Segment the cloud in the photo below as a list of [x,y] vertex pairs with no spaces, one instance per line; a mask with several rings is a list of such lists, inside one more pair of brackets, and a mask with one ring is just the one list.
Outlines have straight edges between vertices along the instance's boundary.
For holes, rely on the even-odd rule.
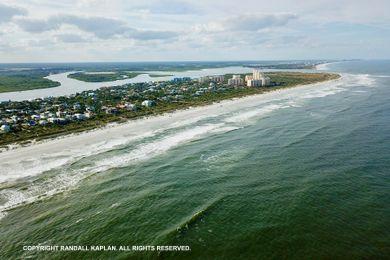
[[288,22],[297,18],[297,15],[290,13],[285,13],[265,14],[259,13],[257,14],[246,14],[233,16],[216,22],[211,22],[207,24],[199,25],[194,28],[198,31],[212,32],[235,31],[258,31],[272,27],[285,26]]
[[138,30],[133,32],[129,34],[130,38],[132,38],[140,40],[161,40],[174,38],[178,36],[178,33],[171,31],[157,31],[147,30],[141,31],[143,30]]
[[140,6],[136,6],[135,8],[139,10],[145,10],[150,13],[157,14],[179,15],[189,14],[200,13],[201,11],[198,7],[191,3],[183,1],[172,0],[166,1],[168,0],[162,0],[155,2],[157,1],[148,2],[148,4],[144,4]]
[[23,15],[27,14],[27,11],[24,9],[18,7],[8,6],[0,3],[0,23],[8,22],[9,21],[15,16],[19,15]]
[[115,37],[124,37],[139,40],[146,40],[167,39],[176,37],[178,35],[176,32],[168,31],[146,30],[139,30],[128,26],[124,21],[115,19],[100,17],[84,17],[72,15],[59,15],[50,17],[46,20],[42,19],[20,18],[15,20],[15,23],[26,32],[35,33],[40,33],[53,30],[58,30],[63,25],[71,25],[75,26],[81,30],[87,32],[94,34],[97,38],[105,39]]
[[74,43],[87,42],[87,39],[86,39],[81,36],[77,34],[60,34],[55,36],[56,40],[66,43]]
[[59,24],[49,21],[40,19],[24,18],[25,17],[14,20],[14,21],[17,25],[25,31],[28,32],[35,33],[39,33],[51,30],[54,30],[59,28]]
[[119,35],[129,30],[134,30],[131,28],[127,27],[125,23],[122,21],[114,19],[101,17],[83,17],[68,15],[62,15],[48,19],[60,25],[63,24],[68,24],[76,26],[83,31],[90,32],[94,34],[100,38],[107,38],[111,37],[115,35]]
[[123,33],[128,29],[124,22],[117,20],[108,18],[100,17],[82,17],[71,15],[59,15],[57,16],[52,16],[45,20],[43,19],[21,18],[15,20],[15,23],[21,27],[25,31],[32,33],[40,33],[48,31],[53,30],[59,29],[62,25],[66,24],[73,25],[84,31],[93,33],[98,37],[102,38],[111,37],[114,35]]

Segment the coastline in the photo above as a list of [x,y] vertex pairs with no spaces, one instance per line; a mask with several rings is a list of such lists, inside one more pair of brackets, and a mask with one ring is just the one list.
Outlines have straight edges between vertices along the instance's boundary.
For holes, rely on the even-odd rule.
[[330,71],[329,66],[329,65],[337,63],[341,63],[345,61],[333,61],[331,62],[327,62],[316,65],[314,69],[321,72]]
[[[77,154],[82,157],[88,152],[87,146],[91,150],[107,150],[126,142],[154,134],[160,131],[169,129],[194,122],[206,116],[210,116],[210,112],[215,116],[225,113],[232,112],[249,107],[265,103],[280,98],[281,94],[287,96],[298,91],[310,90],[318,86],[324,85],[342,80],[343,76],[341,74],[339,78],[311,84],[299,85],[287,88],[273,90],[266,93],[252,95],[219,101],[209,105],[197,106],[156,115],[131,120],[121,123],[112,123],[100,128],[79,132],[43,140],[25,145],[14,145],[0,152],[0,160],[5,161],[10,165],[15,164],[22,159],[34,160],[34,158],[41,158],[54,153],[61,153],[65,151],[70,154]],[[10,179],[19,178],[11,173],[8,174],[4,172]]]
[[328,62],[326,63],[322,63],[315,66],[315,70],[320,71],[324,71],[328,70],[328,66],[333,63],[335,62]]
[[176,109],[172,111],[157,113],[158,114],[147,115],[139,117],[132,119],[128,119],[123,122],[110,122],[105,125],[90,129],[80,129],[72,133],[62,133],[56,134],[52,136],[45,137],[39,140],[34,139],[18,142],[7,144],[0,147],[0,155],[5,152],[16,149],[37,145],[48,142],[85,134],[107,129],[111,129],[114,127],[135,123],[146,120],[150,120],[154,118],[167,117],[171,117],[181,112],[203,108],[207,110],[208,108],[212,109],[213,106],[220,105],[232,105],[239,100],[250,99],[251,97],[256,98],[272,93],[282,93],[282,92],[290,89],[314,86],[328,82],[340,80],[342,77],[342,75],[334,73],[338,77],[336,78],[314,83],[304,84],[295,85],[281,88],[271,89],[265,92],[261,93],[243,95],[243,96],[224,99],[210,103],[203,104],[199,104],[189,107]]

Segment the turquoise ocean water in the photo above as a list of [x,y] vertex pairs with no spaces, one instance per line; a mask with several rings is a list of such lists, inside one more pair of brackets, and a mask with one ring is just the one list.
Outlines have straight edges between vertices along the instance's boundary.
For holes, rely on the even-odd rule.
[[[178,258],[213,259],[277,259],[390,258],[390,61],[354,61],[330,64],[327,69],[343,73],[343,79],[320,88],[313,87],[311,91],[300,91],[231,113],[205,116],[135,140],[123,143],[99,153],[91,152],[86,156],[28,178],[0,184],[0,258],[79,259]],[[129,245],[187,245],[192,249],[188,252],[152,252],[116,251],[40,252],[22,250],[25,245]]]

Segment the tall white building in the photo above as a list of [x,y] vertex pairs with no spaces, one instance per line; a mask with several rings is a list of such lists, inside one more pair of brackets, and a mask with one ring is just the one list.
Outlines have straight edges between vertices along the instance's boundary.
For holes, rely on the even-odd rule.
[[[268,86],[270,83],[270,78],[265,76],[264,73],[263,73],[259,70],[255,69],[254,71],[253,69],[253,78],[254,82],[256,80],[261,81],[261,86]],[[257,82],[256,85],[258,84]],[[248,85],[249,87],[249,84]]]
[[228,79],[228,85],[237,86],[243,85],[244,82],[240,75],[232,75],[234,76],[230,79]]
[[199,78],[198,81],[200,83],[207,83],[211,81],[212,82],[217,82],[215,83],[221,82],[221,84],[224,80],[224,76],[222,75],[216,75],[214,76],[204,76]]
[[211,81],[216,82],[223,82],[224,80],[224,76],[222,75],[217,75],[215,76],[211,76],[210,79]]
[[247,86],[250,87],[258,87],[262,86],[263,83],[262,80],[249,79],[247,82]]
[[245,82],[248,82],[249,80],[253,80],[253,76],[251,75],[246,75],[245,78]]
[[256,80],[260,80],[264,78],[265,77],[264,75],[260,70],[254,69],[253,72],[253,79]]

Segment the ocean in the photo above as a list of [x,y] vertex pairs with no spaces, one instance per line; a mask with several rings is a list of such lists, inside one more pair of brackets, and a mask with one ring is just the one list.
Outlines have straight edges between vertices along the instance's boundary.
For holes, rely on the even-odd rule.
[[[14,154],[15,160],[0,161],[0,180],[0,259],[36,258],[43,259],[115,259],[142,258],[229,259],[277,259],[390,258],[390,61],[349,61],[329,64],[323,69],[342,73],[340,80],[309,87],[301,87],[273,93],[257,102],[243,102],[236,106],[226,103],[223,108],[210,109],[198,116],[190,116],[155,129],[144,129],[142,134],[129,135],[131,128],[76,151],[69,147],[42,155],[37,159],[32,148],[29,156]],[[54,250],[50,251],[28,250],[32,246],[85,246],[87,250]],[[91,246],[138,246],[138,250],[91,250]],[[149,248],[159,246],[189,246],[189,251],[157,251]]]

